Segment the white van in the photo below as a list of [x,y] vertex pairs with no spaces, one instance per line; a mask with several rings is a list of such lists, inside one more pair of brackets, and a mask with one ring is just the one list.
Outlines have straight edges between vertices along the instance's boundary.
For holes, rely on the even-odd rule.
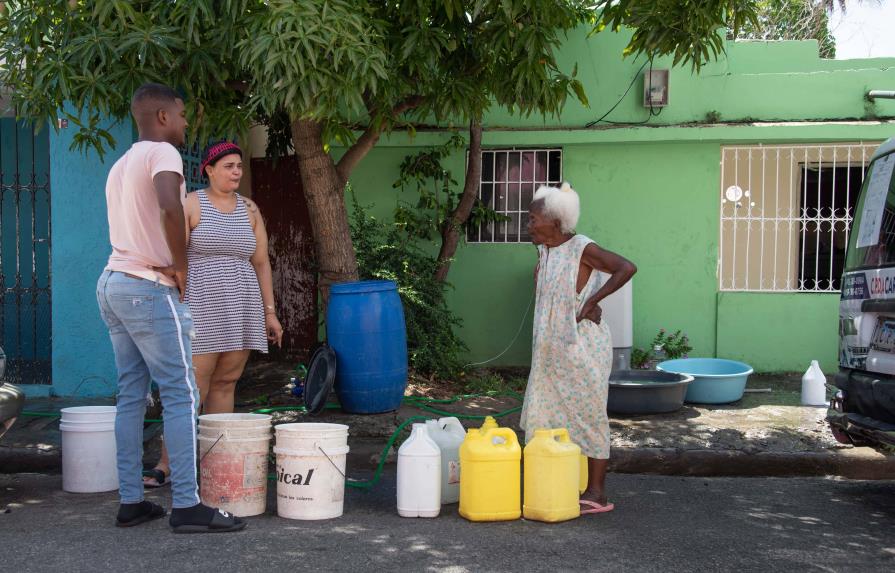
[[836,394],[831,401],[827,419],[835,436],[840,442],[872,446],[881,450],[895,450],[895,177],[895,137],[880,146],[872,157],[856,207],[842,280],[839,322],[839,372],[835,378]]

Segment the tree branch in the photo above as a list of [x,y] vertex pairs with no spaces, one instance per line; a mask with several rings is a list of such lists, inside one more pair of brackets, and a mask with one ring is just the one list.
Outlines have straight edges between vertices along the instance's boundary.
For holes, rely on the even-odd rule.
[[[352,171],[375,145],[380,137],[383,129],[383,122],[375,122],[375,114],[371,109],[371,120],[365,131],[347,151],[337,163],[336,169],[343,184],[347,182]],[[411,96],[396,105],[391,111],[391,117],[394,118],[411,109],[421,104],[424,99],[420,96]]]
[[445,281],[460,240],[460,231],[468,219],[475,204],[482,170],[482,156],[481,152],[482,134],[482,126],[479,119],[473,119],[470,123],[469,132],[470,136],[469,147],[469,157],[463,191],[459,203],[446,223],[442,232],[442,244],[438,255],[435,276],[436,280],[443,282]]
[[424,99],[422,96],[410,96],[393,108],[392,112],[392,116],[396,117],[401,114],[420,105]]
[[381,124],[371,122],[365,131],[351,147],[347,151],[338,162],[336,166],[336,170],[343,185],[346,184],[351,173],[357,165],[376,144],[381,134],[382,128]]

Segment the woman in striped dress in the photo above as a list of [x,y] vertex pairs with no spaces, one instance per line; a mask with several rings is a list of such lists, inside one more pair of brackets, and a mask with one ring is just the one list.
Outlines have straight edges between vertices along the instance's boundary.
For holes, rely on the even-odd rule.
[[[233,412],[236,383],[241,376],[251,350],[267,353],[268,343],[281,344],[283,330],[276,316],[268,251],[268,238],[260,212],[254,202],[237,194],[242,174],[242,151],[233,143],[225,141],[206,147],[200,169],[208,179],[209,187],[190,194],[183,203],[188,229],[188,270],[186,295],[195,327],[195,337],[192,342],[192,356],[203,414]],[[144,483],[147,487],[157,487],[166,483],[169,472],[167,454],[163,449],[162,457],[154,469],[145,472]]]

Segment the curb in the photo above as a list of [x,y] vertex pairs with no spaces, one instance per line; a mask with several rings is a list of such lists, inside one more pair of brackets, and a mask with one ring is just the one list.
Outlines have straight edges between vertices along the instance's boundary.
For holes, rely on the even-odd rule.
[[[672,448],[612,448],[608,471],[618,473],[700,477],[808,477],[831,476],[859,480],[895,480],[895,456],[887,456],[868,448],[856,448],[825,452],[768,452],[748,453],[736,450],[688,450]],[[21,473],[28,472],[61,473],[61,452],[57,449],[41,451],[30,448],[0,447],[0,473]],[[373,469],[376,464],[371,457],[377,458],[383,444],[368,444],[354,452],[358,469]]]
[[788,477],[831,476],[860,480],[884,480],[895,479],[895,456],[887,456],[868,448],[857,448],[826,452],[769,452],[749,453],[733,450],[684,450],[672,448],[612,448],[609,466],[609,472],[665,475],[671,476],[728,477]]
[[30,472],[35,473],[61,473],[62,463],[61,449],[55,448],[44,451],[32,448],[12,447],[5,447],[0,444],[0,474],[9,474]]

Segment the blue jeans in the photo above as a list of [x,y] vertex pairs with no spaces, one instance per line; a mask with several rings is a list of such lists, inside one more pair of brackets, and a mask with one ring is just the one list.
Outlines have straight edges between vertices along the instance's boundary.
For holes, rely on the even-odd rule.
[[97,284],[97,298],[102,317],[109,329],[118,373],[118,391],[115,430],[117,445],[117,464],[121,503],[137,503],[143,500],[142,462],[143,452],[143,428],[146,406],[146,398],[152,379],[159,388],[164,414],[164,436],[170,459],[172,490],[172,507],[177,508],[189,507],[199,503],[196,469],[196,418],[198,414],[199,396],[195,381],[191,357],[191,340],[193,324],[188,305],[180,302],[178,289],[111,271],[104,271]]

